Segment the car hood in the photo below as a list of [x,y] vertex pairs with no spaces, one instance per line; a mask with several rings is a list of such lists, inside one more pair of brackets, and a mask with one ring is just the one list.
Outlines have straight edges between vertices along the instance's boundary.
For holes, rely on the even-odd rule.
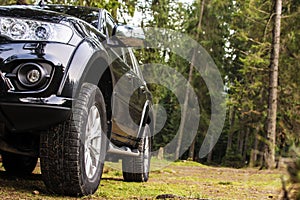
[[0,17],[11,17],[27,19],[43,21],[47,22],[58,23],[66,17],[64,14],[51,11],[43,10],[39,8],[41,7],[35,6],[0,6]]

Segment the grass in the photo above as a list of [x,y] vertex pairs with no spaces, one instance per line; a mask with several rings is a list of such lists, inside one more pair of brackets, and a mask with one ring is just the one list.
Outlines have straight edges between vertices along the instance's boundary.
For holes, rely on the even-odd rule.
[[[281,193],[281,182],[280,177],[287,176],[283,170],[266,170],[250,169],[246,168],[242,169],[236,169],[220,167],[212,167],[203,165],[195,162],[185,161],[186,162],[163,163],[171,165],[161,169],[157,167],[155,171],[151,172],[149,181],[146,183],[132,183],[124,182],[122,178],[122,173],[119,169],[121,163],[107,163],[100,186],[95,194],[87,197],[83,197],[80,199],[155,199],[158,195],[167,194],[171,194],[180,197],[199,199],[279,199]],[[38,166],[33,175],[27,179],[21,179],[8,177],[2,168],[0,168],[0,193],[1,199],[35,199],[33,200],[48,199],[52,200],[61,199],[76,199],[76,198],[56,196],[49,194],[43,184]],[[153,165],[159,166],[158,160],[153,160]]]
[[[211,167],[203,165],[199,163],[186,161],[181,161],[173,163],[167,167],[162,169],[156,169],[151,175],[149,182],[145,183],[129,183],[123,182],[121,176],[115,176],[115,169],[109,169],[107,173],[104,174],[102,182],[101,181],[102,187],[96,192],[96,197],[115,199],[153,199],[157,196],[163,194],[173,194],[177,196],[181,196],[187,198],[229,199],[278,199],[281,192],[281,177],[286,176],[284,171],[275,170],[271,171],[261,171],[257,169],[235,169],[220,167]],[[157,166],[158,161],[154,159],[154,165]]]

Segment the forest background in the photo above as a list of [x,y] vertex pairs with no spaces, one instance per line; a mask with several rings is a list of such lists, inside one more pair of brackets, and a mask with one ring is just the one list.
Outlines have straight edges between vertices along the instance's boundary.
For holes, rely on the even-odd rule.
[[[198,153],[209,126],[211,114],[211,103],[208,89],[199,72],[191,70],[190,63],[179,56],[167,50],[145,50],[138,53],[138,57],[141,63],[159,63],[164,64],[174,69],[184,76],[189,81],[198,97],[201,112],[199,126],[196,137],[191,146],[180,158],[194,160],[205,164],[220,165],[231,167],[250,167],[271,168],[278,167],[282,160],[289,160],[288,168],[293,182],[299,182],[300,176],[300,64],[300,0],[197,0],[188,2],[176,0],[154,0],[150,1],[130,0],[113,0],[109,1],[93,0],[48,0],[48,3],[68,4],[106,8],[121,23],[127,24],[133,23],[138,26],[171,29],[188,35],[202,45],[210,55],[221,73],[225,86],[224,90],[226,94],[226,120],[221,136],[211,152],[204,158],[200,158]],[[154,96],[154,102],[161,105],[166,111],[168,119],[160,133],[155,136],[154,146],[155,150],[163,147],[173,139],[179,127],[180,121],[180,106],[176,97],[172,92],[163,86],[153,84],[149,86]],[[276,104],[277,108],[275,112],[276,119],[275,129],[270,133],[270,112],[272,103]],[[280,43],[276,45],[276,29],[279,18]],[[2,0],[2,5],[15,4],[16,0]],[[270,100],[270,95],[275,88],[277,96],[274,101]],[[278,47],[279,57],[274,61],[274,53]],[[273,81],[278,79],[278,85],[272,85]],[[25,2],[29,4],[37,2],[28,0]],[[273,68],[277,61],[279,69]],[[277,6],[281,3],[280,14]],[[274,72],[278,72],[278,77],[274,76]]]

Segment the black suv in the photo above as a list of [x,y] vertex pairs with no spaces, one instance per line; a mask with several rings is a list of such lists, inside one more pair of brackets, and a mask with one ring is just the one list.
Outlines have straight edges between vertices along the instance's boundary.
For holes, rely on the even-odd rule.
[[142,34],[131,27],[117,25],[109,13],[103,9],[90,8],[74,6],[50,5],[42,6],[0,6],[0,140],[0,147],[4,169],[12,175],[23,175],[31,173],[34,169],[39,157],[44,182],[49,190],[58,194],[73,195],[77,196],[92,194],[97,190],[102,174],[104,161],[107,153],[122,155],[123,176],[125,181],[148,181],[151,147],[151,95],[143,78],[137,61],[131,48],[125,47],[124,38],[133,36],[142,40]]

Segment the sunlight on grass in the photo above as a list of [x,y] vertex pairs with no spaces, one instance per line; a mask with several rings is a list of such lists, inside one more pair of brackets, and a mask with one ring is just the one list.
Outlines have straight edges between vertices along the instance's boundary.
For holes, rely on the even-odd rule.
[[[131,183],[123,182],[122,173],[121,171],[106,166],[101,185],[95,196],[110,199],[126,199],[131,198],[153,199],[159,195],[164,194],[172,194],[180,197],[191,198],[227,199],[266,199],[270,198],[277,199],[280,193],[281,185],[280,177],[284,174],[283,172],[278,170],[268,171],[244,168],[245,169],[236,169],[221,167],[210,167],[196,162],[184,161],[180,161],[172,163],[166,167],[151,172],[149,182],[145,183]],[[159,162],[168,163],[167,161],[162,161],[155,159],[150,163],[159,166]],[[121,162],[114,164],[120,166]]]
[[[87,197],[83,197],[80,199],[154,199],[159,195],[171,194],[179,197],[195,199],[217,199],[227,200],[238,199],[279,199],[281,190],[281,177],[286,176],[286,172],[282,170],[260,170],[251,168],[235,169],[223,167],[218,167],[206,166],[196,162],[184,161],[180,161],[172,163],[166,167],[162,168],[158,168],[150,173],[149,181],[145,183],[139,183],[125,182],[122,180],[121,161],[116,163],[106,162],[102,179],[99,187],[95,194]],[[36,178],[32,180],[20,179],[3,179],[0,183],[0,196],[5,199],[10,199],[14,197],[18,199],[48,200],[65,199],[74,199],[76,198],[59,196],[48,194],[40,176],[35,176]],[[153,159],[152,164],[160,167],[160,163],[169,164],[169,162]],[[34,172],[36,175],[40,175],[40,169],[38,165]],[[32,192],[36,189],[41,193],[35,196]]]
[[182,166],[193,167],[197,167],[208,168],[209,166],[204,165],[200,163],[192,161],[181,160],[179,161],[174,162],[170,165],[175,166]]

